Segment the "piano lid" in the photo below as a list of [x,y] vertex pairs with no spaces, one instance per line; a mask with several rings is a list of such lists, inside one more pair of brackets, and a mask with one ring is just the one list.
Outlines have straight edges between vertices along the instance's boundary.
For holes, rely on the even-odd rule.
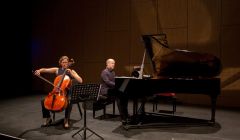
[[164,76],[162,77],[209,77],[209,78],[217,76],[221,73],[222,68],[220,59],[213,55],[212,54],[196,52],[192,51],[185,50],[173,49],[169,48],[167,40],[166,34],[158,34],[154,35],[142,35],[142,36],[147,53],[149,56],[151,60],[154,72],[153,77],[156,78]]

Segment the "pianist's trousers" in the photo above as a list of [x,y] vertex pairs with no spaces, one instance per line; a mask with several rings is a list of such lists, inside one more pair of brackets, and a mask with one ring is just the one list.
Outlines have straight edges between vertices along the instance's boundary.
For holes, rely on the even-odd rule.
[[115,96],[116,98],[118,109],[122,120],[126,120],[128,116],[128,98],[127,94],[119,91],[120,90],[113,89],[109,89],[108,92],[108,96]]
[[[51,117],[50,112],[50,111],[45,108],[44,103],[44,99],[41,100],[42,112],[43,118],[50,118]],[[72,109],[72,102],[71,104],[70,100],[68,100],[68,104],[66,109],[65,110],[65,118],[68,119],[70,118],[70,114]]]
[[120,114],[122,120],[126,120],[128,117],[128,97],[124,94],[126,93],[121,93],[125,95],[122,95],[118,96],[117,100],[116,98],[117,102],[117,103]]

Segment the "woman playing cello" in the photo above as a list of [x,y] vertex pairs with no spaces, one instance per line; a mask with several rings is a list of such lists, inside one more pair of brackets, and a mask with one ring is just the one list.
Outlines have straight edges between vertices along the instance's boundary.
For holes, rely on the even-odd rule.
[[[62,75],[67,76],[71,79],[75,79],[77,82],[82,83],[83,81],[81,77],[79,76],[75,70],[69,68],[70,64],[69,58],[67,56],[63,56],[59,59],[59,63],[60,67],[45,68],[41,68],[35,71],[34,74],[38,76],[40,76],[41,73],[51,73],[56,74],[57,77],[56,78],[54,82],[55,85],[55,81],[58,80],[57,78]],[[45,100],[47,99],[42,99],[44,100],[41,100],[42,109],[42,113],[44,120],[43,127],[46,126],[50,125],[52,121],[50,114],[50,112],[46,107]],[[69,103],[68,103],[66,108],[65,111],[64,128],[69,128],[69,121],[70,113],[72,109],[72,105]],[[62,82],[63,79],[60,78]],[[69,100],[67,97],[68,101],[66,102],[69,102]],[[68,94],[67,96],[69,96]]]

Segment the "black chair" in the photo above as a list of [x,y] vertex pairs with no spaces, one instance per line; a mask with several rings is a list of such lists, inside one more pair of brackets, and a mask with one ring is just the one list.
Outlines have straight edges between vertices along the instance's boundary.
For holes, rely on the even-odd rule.
[[93,102],[93,118],[96,118],[96,111],[103,110],[103,115],[105,118],[106,114],[106,108],[107,106],[112,104],[113,106],[113,110],[112,114],[115,115],[115,97],[111,96],[112,97],[108,97],[102,96],[103,97],[99,96],[101,97],[96,101]]
[[87,136],[86,138],[87,133],[86,132],[87,130],[93,133],[89,136],[93,136],[91,135],[94,134],[99,137],[99,138],[103,140],[103,137],[102,137],[92,130],[87,127],[86,122],[86,103],[90,101],[97,101],[99,97],[99,93],[101,88],[101,85],[99,84],[90,83],[88,84],[78,84],[73,86],[73,91],[77,93],[77,97],[80,102],[81,100],[83,104],[84,114],[84,126],[78,131],[71,136],[73,137],[78,134],[82,137],[79,133],[82,131],[83,131],[83,139],[86,140]]
[[155,112],[155,110],[158,110],[158,106],[159,102],[170,102],[172,105],[172,111],[163,110],[159,110],[159,112],[171,112],[174,116],[174,114],[176,111],[176,105],[177,99],[175,93],[156,93],[158,94],[154,94],[153,99],[152,97],[151,101],[153,104],[153,112]]

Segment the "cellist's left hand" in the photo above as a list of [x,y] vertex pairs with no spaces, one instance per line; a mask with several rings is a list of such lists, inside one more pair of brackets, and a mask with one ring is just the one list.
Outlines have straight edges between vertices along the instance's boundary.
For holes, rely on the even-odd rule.
[[66,71],[68,72],[66,73],[70,73],[72,75],[73,74],[71,69],[68,68]]
[[67,71],[69,73],[74,77],[76,74],[77,73],[73,70],[68,68]]
[[82,83],[83,81],[81,77],[79,76],[75,70],[71,69],[69,69],[68,67],[67,72],[72,75],[72,77],[76,79],[79,83]]

